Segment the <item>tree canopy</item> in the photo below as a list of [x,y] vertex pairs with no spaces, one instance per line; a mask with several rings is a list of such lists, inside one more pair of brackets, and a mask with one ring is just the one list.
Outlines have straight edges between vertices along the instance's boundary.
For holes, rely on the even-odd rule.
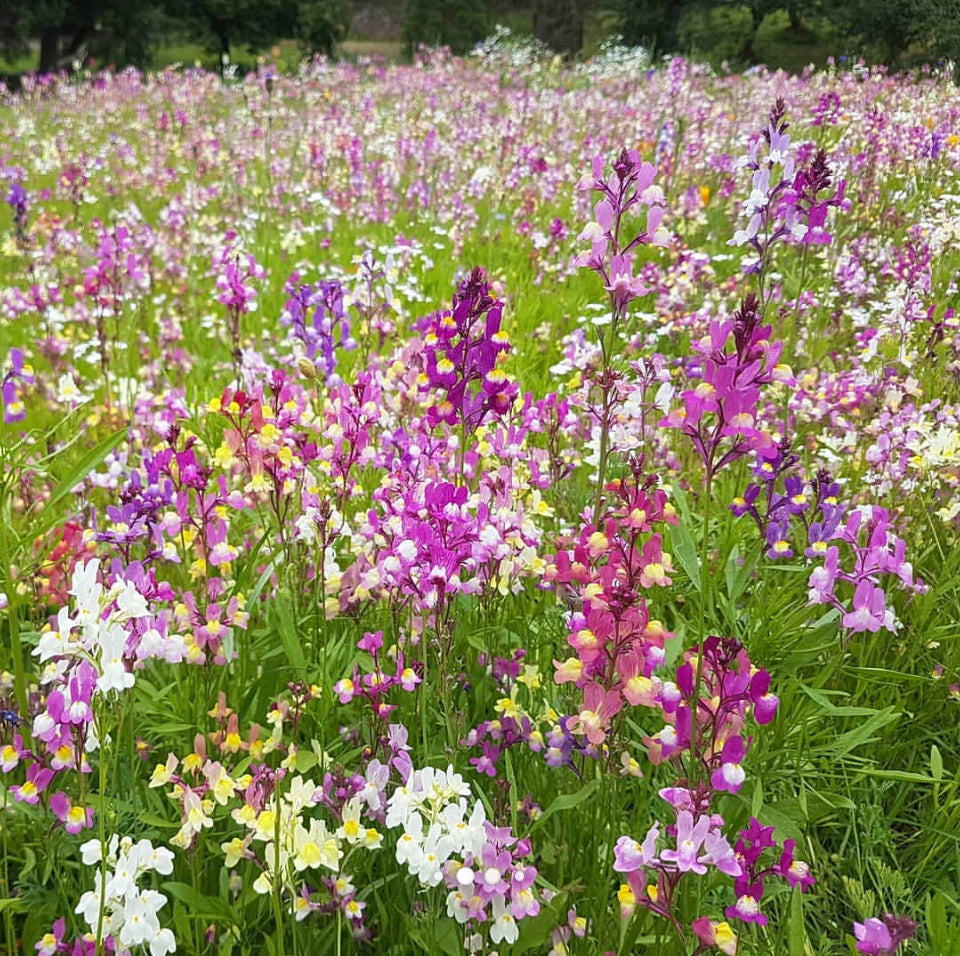
[[[705,0],[391,0],[381,0],[411,53],[420,45],[447,45],[456,53],[466,53],[499,22],[523,22],[546,46],[563,55],[578,55],[589,32],[595,41],[598,30],[620,34],[627,44],[648,46],[655,54],[695,52],[709,57],[711,45],[721,44],[733,66],[759,62],[757,41],[767,17],[776,14],[797,44],[815,28],[841,53],[862,53],[895,66],[960,56],[960,0]],[[19,55],[36,48],[40,72],[52,72],[88,55],[116,64],[148,65],[157,43],[170,39],[202,44],[209,52],[222,55],[240,47],[260,52],[281,39],[297,39],[305,51],[333,54],[346,33],[355,0],[29,0],[0,0],[0,54]],[[733,40],[725,26],[736,24]]]
[[350,9],[350,0],[33,0],[29,5],[13,0],[0,0],[0,49],[7,53],[23,53],[30,38],[40,40],[39,71],[50,72],[62,67],[80,53],[94,49],[117,64],[132,63],[140,66],[147,62],[152,48],[162,35],[180,34],[199,40],[210,52],[229,53],[232,44],[260,50],[283,38],[299,40],[306,49],[331,54],[346,31]]

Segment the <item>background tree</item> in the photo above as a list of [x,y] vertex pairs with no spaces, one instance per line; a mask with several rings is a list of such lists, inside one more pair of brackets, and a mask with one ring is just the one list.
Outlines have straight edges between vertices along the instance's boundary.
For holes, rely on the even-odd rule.
[[679,29],[682,16],[694,8],[704,6],[699,0],[675,0],[668,2],[661,0],[620,0],[621,33],[627,45],[644,46],[657,54],[681,51]]
[[278,37],[292,34],[294,20],[291,4],[280,0],[167,0],[166,10],[179,25],[182,33],[200,42],[209,50],[229,58],[232,44],[243,45],[256,49],[267,47]]
[[300,0],[297,13],[297,36],[303,47],[312,52],[319,52],[332,56],[345,36],[349,25],[351,9],[350,0]]
[[796,33],[804,31],[804,18],[821,17],[824,12],[824,3],[820,0],[717,0],[710,6],[715,7],[720,6],[732,9],[743,9],[749,12],[749,18],[746,22],[739,53],[739,60],[746,65],[757,62],[755,44],[761,27],[768,16],[782,11],[787,13],[791,29]]
[[144,64],[161,19],[157,0],[36,0],[26,5],[13,0],[0,0],[0,46],[8,53],[22,53],[27,47],[28,39],[39,39],[40,51],[38,68],[41,73],[50,73],[62,68],[75,58],[95,52],[100,57],[123,64]]
[[873,52],[879,54],[881,60],[892,65],[898,63],[911,44],[920,39],[935,25],[946,5],[940,0],[847,0],[843,3],[828,4],[825,13],[838,31],[858,48],[860,53]]
[[198,40],[211,52],[229,56],[232,46],[242,46],[254,51],[264,50],[280,39],[298,39],[311,50],[331,54],[345,33],[349,17],[349,3],[343,0],[230,0],[164,0],[165,11],[179,24],[180,33]]
[[405,0],[402,36],[411,54],[420,43],[432,46],[448,45],[455,54],[467,53],[476,43],[488,35],[492,27],[489,6],[484,0]]
[[532,11],[533,15],[533,34],[555,52],[571,55],[577,54],[583,46],[585,5],[583,0],[534,0]]

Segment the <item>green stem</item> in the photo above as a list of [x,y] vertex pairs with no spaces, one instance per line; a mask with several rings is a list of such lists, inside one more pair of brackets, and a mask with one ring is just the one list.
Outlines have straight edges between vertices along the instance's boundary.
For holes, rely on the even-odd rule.
[[[8,828],[6,822],[9,793],[8,787],[4,785],[3,790],[3,826],[1,827],[3,835],[3,868],[2,873],[3,877],[2,890],[4,899],[11,899],[9,876]],[[11,954],[16,953],[16,942],[12,910],[7,906],[4,910],[4,930],[6,942],[6,951]]]
[[20,715],[25,720],[28,716],[28,702],[26,678],[20,632],[17,586],[12,573],[12,563],[7,536],[9,521],[7,496],[5,492],[0,499],[0,569],[3,573],[3,580],[8,601],[7,614],[14,679],[14,691]]
[[106,736],[101,714],[96,721],[97,735],[99,743],[100,758],[99,763],[99,793],[98,826],[101,851],[100,870],[100,897],[95,944],[95,956],[103,956],[105,952],[102,935],[106,901],[107,871],[107,861],[108,849],[106,837],[106,791],[107,771]]
[[[196,849],[195,847],[191,857],[191,884],[195,900],[200,898],[200,892]],[[194,949],[195,953],[199,954],[201,950],[201,941],[199,921],[199,917],[195,914],[192,920]]]
[[689,773],[691,787],[699,780],[701,768],[697,759],[697,748],[700,695],[703,675],[703,651],[707,626],[707,607],[710,593],[708,568],[710,539],[709,533],[712,487],[712,476],[708,471],[704,487],[703,522],[700,559],[700,608],[697,641],[698,646],[696,673],[692,703]]
[[593,523],[595,528],[598,527],[602,511],[603,495],[609,450],[609,406],[608,402],[609,392],[605,389],[603,393],[603,400],[601,426],[597,481],[597,490],[594,508]]
[[285,952],[281,900],[283,888],[280,861],[280,848],[282,807],[279,780],[275,790],[275,802],[276,806],[274,828],[274,860],[273,901],[276,925],[277,947],[277,956],[284,956]]
[[[316,576],[319,580],[319,592],[314,611],[319,610],[318,629],[321,646],[323,685],[325,687],[329,686],[328,659],[328,641],[326,607],[325,553],[326,545],[321,552],[319,565]],[[314,660],[316,661],[316,647]]]
[[[794,338],[793,345],[795,346],[799,339],[800,331],[800,320],[801,300],[805,284],[809,247],[805,243],[802,255],[801,264],[801,271],[799,288],[797,293],[794,316]],[[795,349],[790,350],[795,352]]]

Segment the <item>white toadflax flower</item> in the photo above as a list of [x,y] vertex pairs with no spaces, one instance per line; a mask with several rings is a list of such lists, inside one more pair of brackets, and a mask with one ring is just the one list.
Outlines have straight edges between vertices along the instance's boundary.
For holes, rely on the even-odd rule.
[[471,808],[469,799],[472,795],[469,784],[449,766],[446,771],[430,768],[412,771],[405,786],[399,787],[389,799],[387,806],[386,825],[392,828],[402,827],[404,831],[397,843],[396,859],[425,886],[437,886],[443,879],[443,865],[453,857],[461,857],[469,853],[479,856],[486,841],[485,825],[486,819],[483,803],[476,801]]
[[[164,847],[155,847],[146,839],[134,843],[132,838],[113,835],[107,845],[107,856],[103,860],[103,846],[97,838],[81,845],[81,857],[86,866],[98,864],[106,868],[106,874],[99,870],[94,878],[94,889],[83,894],[74,912],[83,916],[94,935],[99,929],[104,938],[109,935],[125,947],[144,946],[152,956],[163,956],[176,951],[176,942],[171,930],[161,927],[157,913],[167,904],[167,898],[157,891],[139,887],[142,875],[151,871],[167,876],[173,872],[173,853]],[[103,893],[103,916],[101,925],[101,893]]]

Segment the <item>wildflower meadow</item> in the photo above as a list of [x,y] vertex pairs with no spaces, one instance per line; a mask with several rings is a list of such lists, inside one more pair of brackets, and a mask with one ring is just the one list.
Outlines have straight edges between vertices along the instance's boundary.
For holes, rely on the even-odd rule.
[[424,50],[410,66],[316,60],[288,76],[266,65],[243,78],[182,69],[26,79],[21,93],[0,99],[0,855],[0,937],[5,954],[270,954],[745,954],[960,954],[960,222],[960,98],[948,71],[897,74],[852,63],[794,76],[757,69],[738,75],[613,47],[576,66],[494,42],[466,59]]

